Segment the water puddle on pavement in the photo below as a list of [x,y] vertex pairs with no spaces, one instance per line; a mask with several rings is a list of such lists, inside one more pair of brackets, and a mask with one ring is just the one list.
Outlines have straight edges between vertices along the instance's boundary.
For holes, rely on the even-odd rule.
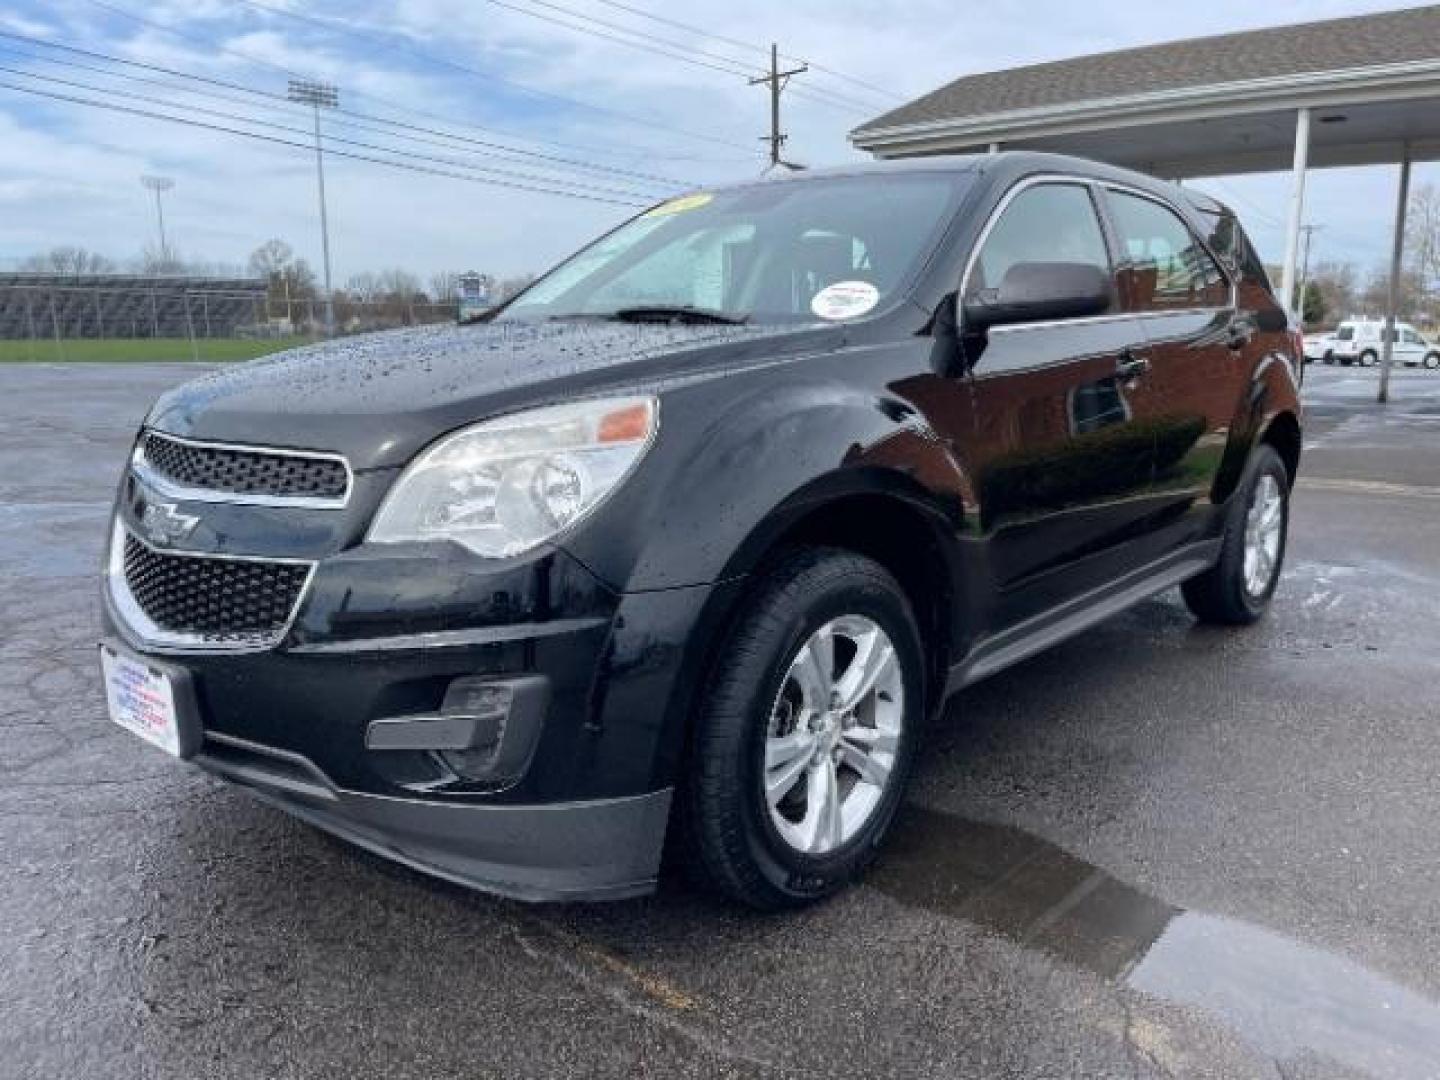
[[1282,1062],[1310,1054],[1380,1077],[1433,1078],[1440,1076],[1440,1004],[1350,960],[1241,921],[1182,909],[1142,892],[1055,845],[1010,826],[981,823],[911,806],[902,813],[883,856],[865,883],[905,904],[977,924],[1009,939],[1160,999],[1201,1009],[1217,1017],[1261,1051]]

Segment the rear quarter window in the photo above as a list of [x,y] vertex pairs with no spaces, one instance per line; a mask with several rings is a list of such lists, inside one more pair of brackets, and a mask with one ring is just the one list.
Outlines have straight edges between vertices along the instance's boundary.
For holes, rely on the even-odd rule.
[[1206,226],[1205,240],[1213,250],[1242,282],[1259,284],[1274,292],[1263,262],[1233,213],[1198,210],[1199,220]]

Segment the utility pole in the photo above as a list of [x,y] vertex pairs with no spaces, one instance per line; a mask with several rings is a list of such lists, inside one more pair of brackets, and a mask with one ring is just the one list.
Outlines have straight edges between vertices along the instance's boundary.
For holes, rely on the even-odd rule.
[[159,253],[161,264],[168,263],[168,249],[163,214],[162,193],[173,188],[174,184],[173,179],[154,175],[142,175],[141,182],[144,187],[154,192],[156,206],[160,246]]
[[1307,223],[1301,228],[1304,235],[1303,255],[1298,287],[1299,291],[1298,302],[1295,307],[1299,314],[1302,327],[1304,322],[1305,298],[1309,280],[1308,272],[1313,234],[1323,228],[1312,223]]
[[327,336],[333,335],[335,328],[330,255],[323,161],[323,150],[320,115],[321,108],[338,108],[338,90],[334,85],[307,80],[291,79],[288,86],[288,100],[313,106],[318,189],[321,227],[325,300],[324,317]]
[[795,171],[804,167],[782,159],[781,150],[787,136],[780,131],[780,96],[782,90],[792,76],[806,72],[809,66],[803,63],[798,67],[784,71],[779,70],[778,47],[772,42],[770,71],[768,75],[750,78],[749,85],[767,84],[770,92],[770,135],[761,137],[761,141],[769,142],[769,159],[771,167],[784,167]]

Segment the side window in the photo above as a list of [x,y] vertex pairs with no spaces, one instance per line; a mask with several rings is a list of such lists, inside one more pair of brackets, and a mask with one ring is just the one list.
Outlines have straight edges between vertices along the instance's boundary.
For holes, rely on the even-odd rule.
[[1223,306],[1228,300],[1228,286],[1217,262],[1197,241],[1184,221],[1170,209],[1151,199],[1111,190],[1107,197],[1120,238],[1126,264],[1124,270],[1127,281],[1128,306],[1133,310],[1144,311]]
[[1012,200],[991,230],[971,268],[965,286],[965,296],[973,296],[984,290],[997,288],[1013,265],[1029,262],[1069,262],[1093,265],[1109,274],[1111,270],[1103,233],[1088,188],[1070,183],[1045,183],[1025,189]]
[[1272,288],[1267,271],[1251,243],[1232,214],[1201,210],[1200,215],[1209,226],[1209,232],[1205,238],[1214,252],[1220,257],[1239,278],[1261,284],[1268,288]]
[[1403,332],[1403,338],[1405,343],[1410,344],[1418,344],[1422,343],[1421,337],[1415,330],[1407,328]]

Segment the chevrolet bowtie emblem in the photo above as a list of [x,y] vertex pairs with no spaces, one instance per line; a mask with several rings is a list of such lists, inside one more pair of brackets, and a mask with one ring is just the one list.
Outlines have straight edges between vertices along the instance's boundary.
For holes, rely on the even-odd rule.
[[141,516],[141,525],[147,539],[154,545],[164,547],[172,546],[187,538],[199,522],[199,517],[178,512],[175,504],[152,502],[146,504]]

